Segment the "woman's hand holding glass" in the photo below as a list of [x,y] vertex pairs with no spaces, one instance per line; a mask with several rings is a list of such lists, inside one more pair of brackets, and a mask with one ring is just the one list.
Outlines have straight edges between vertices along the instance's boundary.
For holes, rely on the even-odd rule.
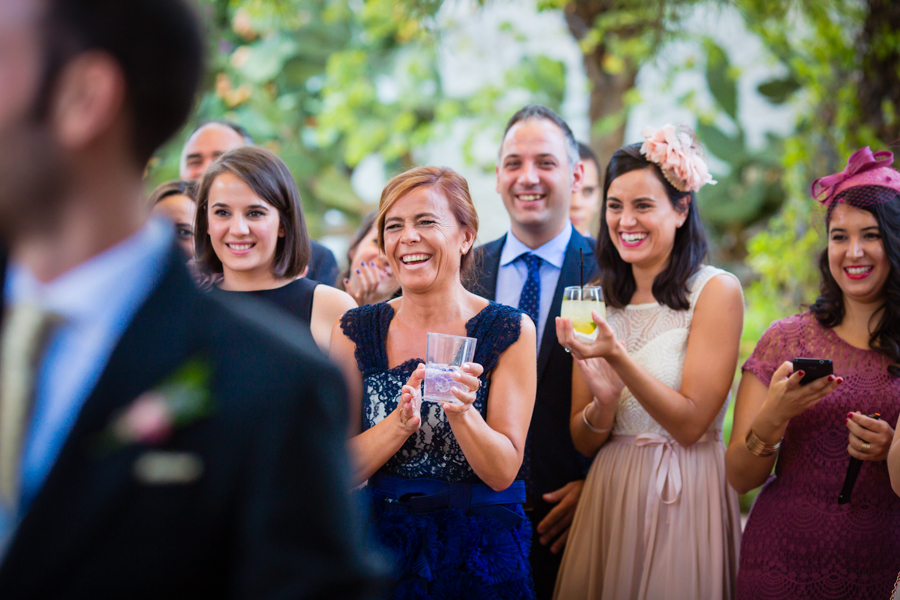
[[872,461],[886,460],[894,435],[894,431],[887,422],[881,419],[871,418],[858,412],[853,412],[848,414],[845,424],[849,431],[848,453],[854,458],[861,460]]
[[396,410],[398,417],[398,422],[402,431],[408,436],[416,432],[420,428],[421,422],[421,405],[422,401],[421,392],[421,385],[425,376],[425,365],[420,363],[410,377],[406,385],[401,388],[401,396]]
[[479,377],[484,371],[483,366],[477,363],[471,362],[463,364],[462,371],[455,371],[452,376],[455,381],[464,384],[466,389],[453,386],[450,391],[463,404],[457,404],[443,403],[442,406],[444,410],[448,415],[461,414],[469,410],[476,398],[477,392],[481,385]]
[[595,310],[590,313],[596,326],[597,338],[592,342],[585,342],[578,339],[575,335],[575,331],[571,319],[556,317],[556,327],[558,340],[561,345],[573,354],[576,359],[582,360],[588,358],[608,358],[618,352],[624,352],[624,349],[606,320]]

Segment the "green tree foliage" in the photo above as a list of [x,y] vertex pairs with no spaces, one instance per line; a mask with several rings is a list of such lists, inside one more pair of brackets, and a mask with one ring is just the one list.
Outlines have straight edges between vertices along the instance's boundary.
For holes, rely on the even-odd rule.
[[158,154],[148,174],[148,186],[177,177],[179,153],[189,130],[199,122],[220,117],[243,125],[257,141],[279,154],[286,162],[299,186],[312,235],[322,233],[322,214],[329,209],[341,210],[354,225],[371,207],[360,201],[349,183],[354,169],[365,157],[376,153],[391,174],[416,165],[414,151],[443,136],[461,119],[475,120],[472,137],[487,124],[497,129],[509,117],[502,100],[519,89],[538,101],[559,109],[565,91],[565,70],[561,62],[527,54],[504,78],[463,99],[446,95],[437,64],[440,33],[434,18],[442,2],[425,0],[397,2],[390,0],[201,0],[210,39],[208,74],[205,88],[189,127]]
[[[812,0],[804,1],[738,0],[748,26],[785,68],[786,76],[768,82],[759,89],[774,103],[791,99],[803,107],[795,134],[785,141],[780,159],[784,168],[782,183],[788,195],[782,211],[769,221],[768,229],[750,240],[748,262],[759,277],[747,291],[748,310],[744,339],[757,340],[771,321],[796,312],[801,304],[815,300],[819,278],[815,256],[825,246],[823,216],[808,192],[813,179],[842,169],[850,153],[864,145],[878,149],[900,136],[893,107],[900,101],[899,86],[883,86],[884,81],[900,80],[900,62],[897,58],[897,27],[875,26],[873,20],[888,26],[900,13],[881,0]],[[867,89],[881,89],[883,93],[878,102],[879,110],[871,111]],[[869,65],[877,58],[890,68],[876,73]]]

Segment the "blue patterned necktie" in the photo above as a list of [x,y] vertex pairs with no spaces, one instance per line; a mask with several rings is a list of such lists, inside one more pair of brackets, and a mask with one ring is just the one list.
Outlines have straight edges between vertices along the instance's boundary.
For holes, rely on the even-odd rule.
[[522,290],[518,304],[518,308],[528,314],[532,319],[536,327],[538,326],[540,304],[541,286],[540,274],[539,273],[542,260],[540,257],[532,253],[526,253],[519,256],[519,259],[525,262],[528,270],[527,278]]

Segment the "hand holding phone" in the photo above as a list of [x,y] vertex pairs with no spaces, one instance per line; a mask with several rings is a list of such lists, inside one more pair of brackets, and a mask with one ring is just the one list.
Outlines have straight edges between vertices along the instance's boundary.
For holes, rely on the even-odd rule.
[[833,374],[833,363],[831,359],[808,358],[798,358],[793,358],[793,372],[804,371],[804,376],[800,382],[800,386],[805,385],[820,378]]

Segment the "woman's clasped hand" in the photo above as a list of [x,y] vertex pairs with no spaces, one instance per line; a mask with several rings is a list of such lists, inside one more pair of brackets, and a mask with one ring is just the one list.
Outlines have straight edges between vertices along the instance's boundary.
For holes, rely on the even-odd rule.
[[854,458],[866,461],[882,461],[887,459],[895,431],[886,421],[875,416],[870,417],[859,412],[850,412],[844,422],[849,431],[847,452]]

